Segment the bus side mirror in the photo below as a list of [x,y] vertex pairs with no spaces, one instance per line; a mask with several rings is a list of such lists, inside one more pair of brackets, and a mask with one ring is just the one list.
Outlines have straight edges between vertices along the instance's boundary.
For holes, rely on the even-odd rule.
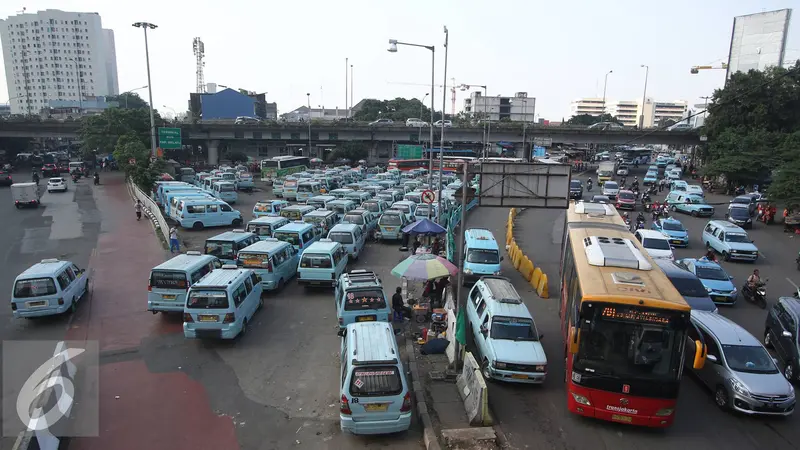
[[707,358],[712,361],[713,355],[709,357],[706,353],[707,349],[703,343],[699,340],[695,340],[695,352],[693,364],[693,368],[696,370],[701,370],[704,366],[705,362]]
[[579,346],[578,344],[580,331],[574,326],[571,326],[569,332],[568,350],[570,354],[575,354],[578,352]]

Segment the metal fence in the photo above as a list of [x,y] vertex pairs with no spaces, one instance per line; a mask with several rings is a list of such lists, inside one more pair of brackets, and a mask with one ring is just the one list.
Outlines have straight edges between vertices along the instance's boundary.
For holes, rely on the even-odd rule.
[[169,239],[169,232],[170,228],[160,209],[153,199],[131,181],[128,181],[128,190],[133,198],[141,201],[143,208],[143,212],[154,221],[162,233],[164,238],[165,239]]
[[[461,206],[457,206],[452,212],[447,223],[448,223],[447,232],[447,259],[455,264],[455,251],[456,247],[455,238],[455,229],[460,224],[461,214]],[[479,198],[477,197],[467,204],[467,213],[478,205]]]

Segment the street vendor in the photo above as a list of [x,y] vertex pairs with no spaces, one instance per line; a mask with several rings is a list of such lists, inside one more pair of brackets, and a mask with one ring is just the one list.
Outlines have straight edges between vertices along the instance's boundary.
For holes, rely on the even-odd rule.
[[441,242],[439,238],[440,237],[436,237],[433,242],[431,246],[432,250],[432,254],[436,255],[437,256],[439,255],[442,249],[441,246]]

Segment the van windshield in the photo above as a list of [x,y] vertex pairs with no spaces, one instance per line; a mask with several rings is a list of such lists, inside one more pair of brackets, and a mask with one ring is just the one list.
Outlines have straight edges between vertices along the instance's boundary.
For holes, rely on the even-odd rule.
[[328,208],[338,214],[344,214],[347,212],[345,206],[334,205],[333,207]]
[[249,253],[239,252],[238,259],[241,263],[242,267],[246,268],[267,269],[269,266],[269,262],[270,258],[268,254],[264,253]]
[[300,265],[301,268],[310,268],[329,269],[333,267],[330,255],[326,254],[303,253]]
[[294,246],[300,246],[300,238],[298,232],[280,231],[274,231],[273,237],[277,239],[291,244]]
[[209,254],[215,256],[220,259],[233,259],[235,256],[234,250],[234,246],[233,242],[229,241],[206,241],[205,246],[205,254]]
[[311,206],[317,208],[325,208],[325,201],[319,200],[309,200],[305,203],[309,206]]
[[538,337],[532,320],[527,318],[507,317],[494,317],[492,321],[491,336],[493,339],[518,340],[537,341]]
[[151,287],[163,289],[177,289],[184,290],[188,287],[185,273],[173,271],[164,271],[160,270],[151,272],[150,283]]
[[397,210],[407,214],[410,212],[410,206],[401,204],[399,205],[395,204],[397,205],[392,205],[391,209]]
[[351,244],[354,242],[352,233],[347,232],[331,232],[327,237],[333,241],[338,242],[344,244]]
[[371,289],[369,290],[365,290],[349,291],[345,294],[346,298],[343,310],[348,311],[373,310],[386,308],[386,302],[383,291],[378,289]]
[[226,309],[229,307],[227,291],[221,290],[198,290],[196,291],[191,291],[187,300],[187,308],[192,309]]
[[18,280],[15,285],[14,292],[14,298],[30,298],[57,294],[57,290],[53,278],[36,278],[34,279],[30,279]]
[[222,192],[231,192],[235,191],[235,187],[233,185],[227,184],[221,184],[223,185],[219,185],[219,191]]
[[351,396],[356,397],[385,396],[397,395],[401,393],[403,388],[399,372],[395,366],[372,366],[354,369],[351,375],[350,387],[349,388]]
[[481,249],[470,249],[467,254],[467,262],[471,263],[484,264],[499,264],[499,254],[497,250]]
[[727,242],[740,243],[751,243],[751,242],[747,235],[743,234],[739,234],[727,233],[726,236],[725,241]]
[[[300,184],[297,189],[297,192],[312,192],[312,189],[313,185],[309,184]],[[317,190],[319,189],[314,189]]]

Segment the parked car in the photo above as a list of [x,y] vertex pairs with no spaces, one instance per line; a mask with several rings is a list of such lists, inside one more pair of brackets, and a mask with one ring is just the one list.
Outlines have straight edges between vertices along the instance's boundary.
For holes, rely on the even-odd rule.
[[699,279],[706,289],[710,298],[717,304],[735,305],[738,295],[738,291],[733,282],[733,278],[717,263],[704,258],[698,259],[687,258],[676,261],[679,266],[692,273]]
[[389,126],[393,124],[393,120],[389,119],[379,119],[369,123],[369,126]]

